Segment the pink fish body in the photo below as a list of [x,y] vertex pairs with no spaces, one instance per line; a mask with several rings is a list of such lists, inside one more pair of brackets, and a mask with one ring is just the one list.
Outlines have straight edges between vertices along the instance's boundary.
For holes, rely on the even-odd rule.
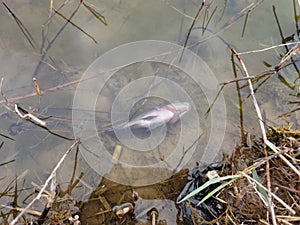
[[184,103],[176,103],[158,106],[158,107],[147,112],[141,114],[131,120],[127,123],[120,127],[125,128],[145,128],[151,130],[166,124],[173,124],[177,122],[184,114],[190,110],[190,104],[186,102],[182,102]]

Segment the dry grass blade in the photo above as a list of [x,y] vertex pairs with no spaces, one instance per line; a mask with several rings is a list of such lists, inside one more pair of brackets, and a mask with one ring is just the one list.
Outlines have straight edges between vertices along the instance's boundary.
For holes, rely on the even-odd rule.
[[180,57],[179,62],[180,62],[184,53],[184,50],[187,46],[187,42],[188,44],[189,37],[194,26],[200,15],[200,13],[202,10],[204,6],[205,2],[205,0],[203,0],[197,12],[196,16],[195,16],[191,25],[188,32],[183,48],[183,50]]
[[6,165],[15,161],[14,159],[9,161],[8,161],[0,164],[0,167]]
[[[285,62],[289,59],[291,59],[292,64],[298,74],[300,74],[300,72],[293,58],[293,54],[290,54],[292,52],[286,47],[288,46],[284,46],[286,50],[287,53],[285,57],[283,57],[288,59],[282,59],[280,63],[275,67],[276,71],[280,70]],[[289,37],[288,39],[284,37],[283,32],[280,25],[279,19],[276,12],[276,8],[273,4],[273,12],[276,22],[280,35],[282,39],[282,43],[285,43],[289,41],[290,39]],[[292,56],[290,58],[289,54],[290,55]],[[298,45],[297,43],[296,46]],[[286,57],[287,56],[289,57]]]
[[33,76],[34,78],[37,75],[39,70],[47,55],[49,50],[58,37],[63,31],[68,24],[76,14],[78,11],[81,5],[81,2],[80,2],[72,13],[70,17],[69,17],[67,21],[54,36],[45,49],[41,57],[40,56],[40,60],[34,71]]
[[71,21],[62,14],[57,10],[53,8],[54,12],[65,20],[67,21],[73,26],[83,33],[87,36],[94,41],[94,43],[98,44],[98,43],[94,37],[85,31],[73,22]]
[[3,0],[2,3],[8,11],[10,13],[17,24],[19,28],[29,43],[32,47],[33,49],[37,49],[37,45],[34,39],[28,30],[23,24],[21,21],[16,15]]
[[186,14],[184,14],[186,13],[181,11],[175,7],[171,5],[170,7],[177,12],[183,16],[183,17],[188,19],[193,20],[194,18]]
[[210,104],[206,112],[205,113],[205,117],[208,117],[209,113],[211,112],[212,108],[222,92],[225,87],[225,85],[222,85],[216,96],[212,102],[211,105]]
[[0,137],[1,136],[10,140],[14,141],[16,140],[12,138],[7,135],[0,133]]
[[[202,34],[204,34],[206,30],[206,29],[208,26],[211,20],[217,9],[217,6],[216,6],[211,14],[208,19],[205,25],[204,22],[205,24],[205,20],[203,20],[203,24],[204,25],[202,25],[204,29],[202,29]],[[208,10],[206,8],[205,13],[206,16]]]
[[[39,217],[41,214],[40,212],[33,210],[26,210],[26,213],[33,216]],[[4,208],[10,209],[21,212],[23,209],[24,211],[24,208],[14,207],[3,205],[0,206]]]
[[[199,140],[202,136],[202,134],[200,134],[188,148],[184,149],[183,150],[183,154],[181,158],[178,162],[177,166],[173,169],[173,173],[175,173],[178,169],[182,163],[182,162],[184,159],[186,154],[191,150],[194,145],[196,145]],[[173,167],[169,165],[168,165],[167,166],[171,168]],[[165,160],[163,161],[166,163],[168,163]]]
[[93,15],[105,25],[107,26],[108,24],[104,16],[97,11],[93,8],[92,7],[92,6],[87,5],[84,1],[83,4]]
[[11,189],[11,185],[15,182],[15,179],[13,179],[6,187],[3,191],[0,192],[0,198],[4,196],[9,195],[9,190]]
[[243,27],[242,32],[241,38],[242,37],[244,37],[245,29],[246,31],[246,26],[248,19],[248,18],[250,11],[248,11],[248,13],[246,15]]
[[247,79],[252,79],[256,78],[253,76],[248,77],[236,78],[232,80],[226,81],[220,83],[218,84],[223,86],[231,83],[235,83],[240,81],[249,80]]
[[278,78],[281,82],[282,83],[287,87],[292,90],[296,89],[295,88],[295,85],[291,85],[281,74],[278,74]]

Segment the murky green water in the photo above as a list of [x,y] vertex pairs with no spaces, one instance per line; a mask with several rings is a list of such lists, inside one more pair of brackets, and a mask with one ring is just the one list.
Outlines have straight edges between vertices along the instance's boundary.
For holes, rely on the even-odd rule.
[[[2,90],[11,105],[7,106],[5,101],[1,100],[0,123],[0,133],[14,139],[0,138],[4,144],[0,150],[0,164],[14,159],[14,162],[0,167],[0,193],[18,175],[18,188],[32,187],[32,182],[42,184],[72,142],[50,134],[46,130],[20,118],[13,111],[13,104],[17,103],[22,107],[45,120],[49,129],[54,132],[69,138],[73,138],[73,125],[82,122],[72,120],[72,108],[77,82],[93,62],[104,53],[123,44],[144,40],[161,40],[183,45],[190,26],[199,8],[198,1],[90,1],[90,5],[104,16],[108,24],[104,25],[98,20],[82,5],[71,21],[93,37],[97,43],[69,23],[50,47],[39,69],[35,70],[41,58],[42,31],[43,25],[49,16],[49,1],[24,1],[9,1],[7,4],[29,31],[36,43],[36,49],[32,48],[5,7],[0,5],[0,61],[1,75],[4,79]],[[251,4],[257,4],[256,1],[233,1],[211,1],[209,8],[203,8],[194,29],[191,33],[188,45],[194,45],[190,49],[203,59],[219,82],[224,82],[234,79],[230,51],[217,35],[211,35],[216,32],[239,52],[254,50],[281,44],[282,40],[274,14],[275,9],[285,39],[295,33],[295,22],[293,13],[293,1],[264,1],[249,12],[243,37],[242,35],[246,14],[239,18],[239,13]],[[147,76],[156,76],[171,80],[185,90],[193,107],[193,112],[185,115],[188,130],[184,134],[183,152],[196,140],[198,140],[194,153],[182,168],[192,168],[201,158],[204,147],[211,136],[213,140],[222,139],[222,133],[211,133],[211,116],[204,117],[209,105],[204,92],[194,80],[182,70],[158,63],[146,62],[127,66],[118,70],[105,85],[96,104],[95,116],[99,130],[110,123],[110,110],[116,96],[132,82]],[[256,96],[268,124],[282,126],[291,120],[294,129],[299,129],[299,112],[294,112],[288,118],[279,116],[297,107],[286,103],[297,100],[297,83],[292,89],[275,74],[258,89]],[[235,144],[240,142],[240,122],[239,105],[235,83],[226,85],[223,91],[227,111],[218,113],[226,113],[226,130],[220,152],[231,153]],[[89,195],[100,182],[101,178],[79,153],[77,161],[76,176],[84,172],[81,184],[72,192],[77,200],[87,200]],[[249,73],[254,76],[268,70],[264,62],[274,66],[280,62],[280,53],[287,51],[282,47],[259,53],[246,54],[242,56]],[[144,160],[153,159],[152,163],[158,160],[164,161],[178,143],[181,131],[179,122],[170,128],[160,150],[149,154]],[[251,100],[248,96],[249,92],[247,87],[241,90],[243,102],[243,120],[246,131],[255,134],[259,134],[257,119]],[[167,103],[160,96],[165,94],[179,101],[185,101],[184,97],[162,82],[153,86],[149,84],[152,94],[158,97],[150,99],[153,104]],[[147,171],[139,173],[134,169],[121,169],[133,184],[151,183],[159,172]],[[56,174],[64,189],[72,176],[75,153],[73,150]],[[62,17],[54,15],[49,26],[43,26],[48,38],[44,39],[46,47],[66,22]],[[138,166],[143,165],[144,161],[139,161],[141,152],[133,153],[123,146],[123,159],[128,165],[138,161]],[[279,72],[292,86],[299,75],[293,66],[288,66]],[[117,142],[99,132],[99,138],[105,143],[105,147],[113,157]],[[68,18],[78,5],[77,1],[67,1],[60,12]],[[41,89],[47,91],[41,96],[30,96],[36,92],[32,81],[33,75],[37,79]],[[160,173],[167,177],[175,167],[166,165]],[[118,180],[119,169],[113,168],[108,178]],[[21,193],[18,203],[22,206],[22,200],[34,190],[30,189]],[[150,95],[144,87],[142,82],[140,88],[135,88],[136,92]],[[0,204],[6,204],[13,198],[1,197]],[[84,108],[75,108],[84,115],[92,113]],[[55,1],[53,6],[56,10],[64,1]],[[144,111],[152,107],[150,101],[144,105]],[[128,100],[125,96],[122,102],[125,108]],[[166,214],[165,218],[171,225],[170,215]],[[207,26],[208,30],[202,33],[201,26]],[[90,100],[88,96],[81,96],[86,102]],[[181,155],[182,151],[177,158],[179,164]],[[129,55],[140,54],[131,51]]]

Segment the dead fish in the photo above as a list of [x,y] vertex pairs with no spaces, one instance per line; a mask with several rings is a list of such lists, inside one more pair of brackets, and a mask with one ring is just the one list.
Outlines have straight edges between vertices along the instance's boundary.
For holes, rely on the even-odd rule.
[[[115,129],[121,130],[129,128],[132,129],[141,129],[152,130],[154,129],[162,126],[176,123],[182,116],[190,110],[190,105],[187,101],[182,103],[175,103],[171,104],[161,105],[147,112],[141,114],[135,117],[128,122],[122,124],[114,128]],[[107,131],[113,131],[113,127],[106,130]]]

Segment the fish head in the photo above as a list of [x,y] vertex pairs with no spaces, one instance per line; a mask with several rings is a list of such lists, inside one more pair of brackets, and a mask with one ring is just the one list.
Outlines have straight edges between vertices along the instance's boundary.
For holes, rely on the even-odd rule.
[[190,111],[191,107],[189,103],[187,102],[177,102],[179,103],[174,103],[167,105],[166,104],[166,109],[170,110],[173,114],[173,116],[169,122],[169,123],[173,124],[179,120],[183,115],[189,111]]

